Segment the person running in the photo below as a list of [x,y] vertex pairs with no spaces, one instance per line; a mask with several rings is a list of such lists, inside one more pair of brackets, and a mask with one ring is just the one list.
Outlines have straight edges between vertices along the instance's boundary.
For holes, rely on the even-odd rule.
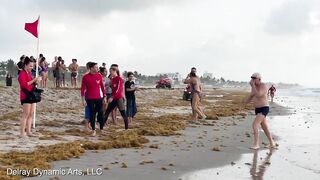
[[76,88],[77,86],[77,80],[79,68],[79,65],[77,63],[77,59],[72,59],[72,63],[69,65],[69,69],[71,73],[71,86],[72,88]]
[[200,79],[196,74],[195,68],[192,68],[192,70],[188,75],[184,82],[186,84],[190,84],[191,88],[191,104],[193,116],[193,120],[196,121],[198,120],[198,116],[200,115],[202,119],[203,120],[207,118],[205,114],[203,112],[200,107],[201,94],[202,88],[201,84]]
[[266,84],[261,81],[261,75],[258,73],[254,73],[251,77],[250,86],[251,84],[251,92],[248,98],[244,100],[244,105],[245,105],[252,101],[255,107],[255,112],[256,116],[252,125],[254,134],[254,143],[252,147],[249,149],[253,149],[255,150],[260,148],[259,141],[259,126],[261,125],[262,128],[268,139],[270,144],[269,148],[275,148],[277,144],[275,143],[269,130],[266,118],[268,113],[269,113],[269,105],[267,96],[268,90]]
[[[83,76],[82,81],[81,88],[81,92],[82,102],[84,106],[88,105],[90,113],[90,123],[92,131],[92,136],[96,136],[95,124],[96,118],[97,116],[97,120],[100,124],[100,130],[102,130],[104,125],[103,121],[103,102],[104,104],[106,100],[105,98],[106,94],[105,89],[103,83],[102,77],[98,72],[98,67],[97,63],[90,63],[88,66],[90,71],[89,73]],[[87,98],[87,103],[86,103],[85,99],[86,97]],[[86,92],[86,96],[85,98],[85,91]]]
[[124,83],[123,79],[119,76],[120,73],[117,67],[113,66],[114,67],[110,68],[110,73],[112,77],[111,81],[112,87],[111,85],[112,91],[112,96],[108,101],[109,104],[107,109],[105,113],[105,119],[104,123],[107,123],[108,117],[111,112],[112,112],[117,106],[119,110],[122,117],[124,121],[125,127],[125,129],[128,129],[128,119],[125,111],[124,98]]
[[274,95],[275,95],[276,89],[273,84],[269,89],[268,91],[268,95],[272,96],[271,97],[271,102],[273,102]]
[[20,87],[20,99],[23,111],[21,120],[20,121],[20,137],[23,138],[27,138],[27,136],[33,137],[34,136],[31,131],[31,127],[34,110],[35,106],[35,102],[33,102],[27,98],[27,96],[26,91],[31,92],[36,84],[40,83],[41,79],[41,77],[33,78],[31,74],[31,71],[34,65],[32,61],[29,57],[25,57],[24,60],[24,68],[22,69],[18,78],[19,83]]
[[48,68],[49,64],[47,62],[45,57],[41,57],[39,61],[39,66],[41,70],[40,73],[39,71],[41,78],[42,76],[41,87],[43,88],[47,88],[48,73],[49,67]]
[[133,119],[135,115],[137,112],[136,100],[135,95],[135,91],[139,90],[138,87],[135,87],[135,84],[133,80],[134,79],[134,75],[132,72],[128,72],[127,75],[128,80],[125,83],[125,94],[127,106],[126,107],[127,115],[129,123],[130,125],[133,121]]

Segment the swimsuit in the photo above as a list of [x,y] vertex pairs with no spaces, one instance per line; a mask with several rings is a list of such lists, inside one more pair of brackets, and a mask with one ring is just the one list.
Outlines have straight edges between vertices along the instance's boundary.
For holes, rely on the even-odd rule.
[[261,113],[262,114],[266,117],[269,112],[269,106],[262,106],[264,107],[256,108],[255,109],[255,114],[257,115]]

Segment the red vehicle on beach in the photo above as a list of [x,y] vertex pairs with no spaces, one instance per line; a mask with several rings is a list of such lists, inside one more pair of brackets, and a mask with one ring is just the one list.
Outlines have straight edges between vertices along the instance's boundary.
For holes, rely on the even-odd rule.
[[170,88],[168,89],[172,88],[172,80],[169,78],[160,78],[160,80],[156,81],[156,88]]

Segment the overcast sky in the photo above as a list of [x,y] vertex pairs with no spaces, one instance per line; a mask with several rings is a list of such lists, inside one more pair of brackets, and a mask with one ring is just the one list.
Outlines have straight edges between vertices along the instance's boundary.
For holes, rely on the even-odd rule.
[[251,0],[196,0],[0,0],[0,60],[6,60],[12,57],[16,62],[22,54],[31,55],[36,54],[36,39],[24,30],[24,22],[34,22],[40,13],[40,50],[50,62],[56,56],[62,56],[69,65],[71,58],[77,58],[82,65],[88,61],[105,62],[109,65],[114,62],[120,65],[120,70],[136,70],[142,73],[153,75],[159,72],[178,72],[186,74],[192,66],[197,67],[199,73],[212,72],[214,77],[223,77],[234,80],[248,80],[251,74],[256,71],[261,73],[264,81],[296,83],[312,87],[320,87],[320,80],[315,77],[320,77],[320,0],[267,0],[263,1]]

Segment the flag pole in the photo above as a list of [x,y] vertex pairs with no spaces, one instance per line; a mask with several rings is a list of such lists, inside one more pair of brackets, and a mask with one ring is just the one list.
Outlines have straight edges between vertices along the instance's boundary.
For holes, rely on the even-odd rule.
[[[38,25],[37,29],[38,27],[37,32],[38,32],[37,45],[36,60],[36,79],[38,76],[39,60],[39,44],[40,34],[39,36],[40,32],[39,34],[40,30],[39,32],[40,28],[40,14],[38,17]],[[33,127],[35,130],[36,116],[36,108],[37,104],[35,103],[33,118]]]

